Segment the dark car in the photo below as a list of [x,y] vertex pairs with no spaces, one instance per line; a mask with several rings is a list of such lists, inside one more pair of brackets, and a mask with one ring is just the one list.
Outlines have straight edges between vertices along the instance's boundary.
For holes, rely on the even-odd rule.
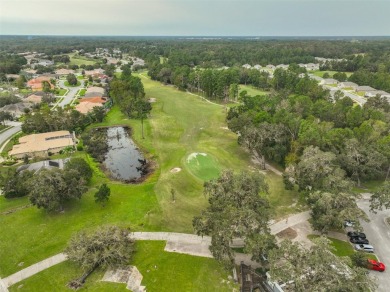
[[365,233],[352,231],[353,232],[348,232],[347,234],[350,238],[355,237],[365,238],[363,239],[367,238],[366,237]]
[[355,237],[351,237],[350,240],[350,242],[357,244],[369,244],[369,241],[365,238]]

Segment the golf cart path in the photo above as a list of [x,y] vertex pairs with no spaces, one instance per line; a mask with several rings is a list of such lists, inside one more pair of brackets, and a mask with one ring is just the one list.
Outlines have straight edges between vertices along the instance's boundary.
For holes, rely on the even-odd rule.
[[[166,241],[165,251],[185,254],[202,257],[213,258],[213,257],[209,249],[211,242],[211,237],[207,236],[203,236],[203,237],[192,234],[167,232],[134,232],[129,236],[136,240],[157,240]],[[28,267],[5,278],[0,280],[0,292],[4,292],[8,291],[6,288],[34,275],[42,271],[67,260],[65,253],[60,253]],[[295,214],[287,218],[270,225],[271,233],[276,234],[287,228],[306,221],[310,218],[310,211],[306,211],[301,213]],[[256,267],[258,264],[250,259],[249,255],[237,253],[235,259],[236,263],[240,264],[241,261],[249,265]],[[242,246],[243,242],[240,238],[233,241],[233,246]]]

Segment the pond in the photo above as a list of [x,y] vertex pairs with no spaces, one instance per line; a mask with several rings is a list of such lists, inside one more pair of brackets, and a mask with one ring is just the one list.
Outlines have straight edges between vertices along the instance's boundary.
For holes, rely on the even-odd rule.
[[105,159],[103,163],[105,167],[110,173],[112,178],[123,181],[130,182],[139,180],[144,175],[148,173],[148,164],[129,135],[128,129],[123,127],[112,127],[107,129],[107,139],[108,151],[105,156]]

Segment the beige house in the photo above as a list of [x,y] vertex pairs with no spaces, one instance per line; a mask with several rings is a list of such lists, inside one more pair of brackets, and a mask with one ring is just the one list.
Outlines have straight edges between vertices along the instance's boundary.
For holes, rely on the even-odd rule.
[[22,158],[26,155],[30,157],[43,157],[48,156],[51,152],[52,154],[60,152],[63,149],[69,146],[74,147],[76,143],[75,135],[70,133],[69,131],[54,131],[56,132],[51,132],[24,136],[19,139],[20,144],[14,145],[12,150],[9,153],[9,155],[18,158]]

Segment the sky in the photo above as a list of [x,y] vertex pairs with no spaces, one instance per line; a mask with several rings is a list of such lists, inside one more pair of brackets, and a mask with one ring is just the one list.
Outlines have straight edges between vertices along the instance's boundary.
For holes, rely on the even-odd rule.
[[0,35],[114,35],[137,36],[390,36],[390,0],[203,0],[0,0]]

